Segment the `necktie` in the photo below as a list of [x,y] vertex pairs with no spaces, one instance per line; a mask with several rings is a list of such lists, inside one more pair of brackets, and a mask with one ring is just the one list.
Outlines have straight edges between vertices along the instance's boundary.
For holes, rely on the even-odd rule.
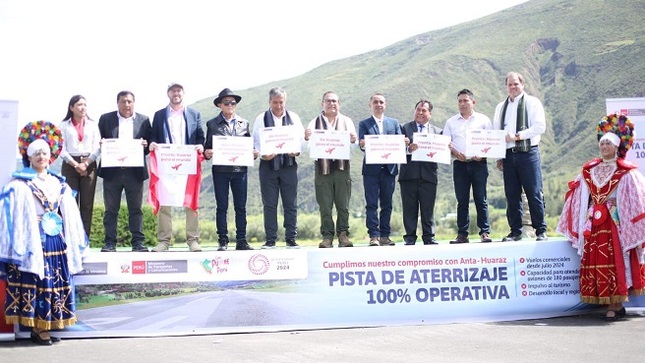
[[419,133],[422,133],[424,128],[424,125],[419,125],[418,128]]

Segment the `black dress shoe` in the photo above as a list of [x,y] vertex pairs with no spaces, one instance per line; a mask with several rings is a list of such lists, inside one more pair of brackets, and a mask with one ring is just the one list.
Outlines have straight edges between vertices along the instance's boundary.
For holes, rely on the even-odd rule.
[[116,247],[113,245],[111,245],[105,244],[104,247],[101,248],[101,252],[116,252]]
[[132,251],[135,252],[149,252],[148,248],[141,244],[137,245],[133,245],[132,247]]
[[522,240],[522,235],[513,235],[511,232],[510,234],[503,238],[502,240],[503,242],[514,241],[518,241]]
[[295,240],[287,240],[286,243],[286,248],[289,249],[299,249],[300,247],[296,242]]
[[415,245],[416,242],[409,241],[405,241],[404,244],[405,245],[409,246],[414,245]]
[[236,244],[236,250],[254,250],[248,243],[244,243],[242,244]]
[[455,240],[450,241],[449,243],[452,244],[460,244],[469,243],[469,239],[467,235],[459,234],[458,234]]
[[32,331],[30,337],[31,341],[36,344],[41,345],[52,345],[52,340],[50,339],[45,339],[41,338],[40,334],[34,331]]
[[435,237],[431,237],[429,241],[424,241],[424,245],[438,245],[438,243],[436,241]]

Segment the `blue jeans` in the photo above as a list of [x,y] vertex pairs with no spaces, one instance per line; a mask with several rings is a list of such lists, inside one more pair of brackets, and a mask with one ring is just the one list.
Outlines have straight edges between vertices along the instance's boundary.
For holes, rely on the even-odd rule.
[[479,234],[486,233],[490,233],[490,225],[488,217],[487,194],[486,188],[489,172],[486,160],[465,162],[455,160],[453,163],[453,178],[455,193],[457,201],[457,220],[458,234],[467,236],[469,233],[469,227],[470,223],[469,214],[470,190],[472,189],[473,199],[475,203],[477,214],[477,225],[479,229]]
[[[378,175],[363,175],[364,192],[366,203],[366,226],[370,238],[379,237],[389,237],[391,232],[390,222],[392,210],[392,198],[395,186],[395,176],[390,174],[388,170],[382,169]],[[380,216],[377,212],[380,202]]]
[[246,242],[246,233],[247,221],[246,214],[247,192],[247,172],[213,172],[212,175],[213,180],[215,197],[217,205],[216,210],[216,217],[217,233],[219,237],[219,243],[228,243],[227,213],[229,202],[229,187],[233,197],[233,202],[235,213],[236,237],[236,242],[241,243]]
[[537,234],[546,233],[545,211],[543,191],[543,183],[541,169],[541,160],[538,146],[533,146],[529,152],[521,153],[513,153],[511,149],[507,149],[505,158],[503,161],[503,175],[507,207],[506,214],[511,234],[516,235],[521,235],[522,231],[522,219],[523,211],[521,195],[523,189],[527,197],[528,201],[532,224]]

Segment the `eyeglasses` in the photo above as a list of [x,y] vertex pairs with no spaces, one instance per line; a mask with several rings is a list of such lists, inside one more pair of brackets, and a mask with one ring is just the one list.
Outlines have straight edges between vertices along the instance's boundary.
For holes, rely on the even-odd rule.
[[325,99],[324,102],[327,103],[338,103],[338,100],[334,99]]
[[235,101],[222,101],[222,104],[226,106],[233,105],[231,106],[235,106],[238,103]]

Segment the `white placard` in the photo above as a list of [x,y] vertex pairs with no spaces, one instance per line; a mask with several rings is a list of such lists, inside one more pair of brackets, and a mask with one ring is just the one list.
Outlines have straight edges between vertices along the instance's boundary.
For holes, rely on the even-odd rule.
[[348,160],[350,159],[351,151],[350,149],[351,139],[349,131],[333,130],[312,130],[309,141],[310,150],[309,151],[311,159],[325,159]]
[[405,139],[404,135],[365,135],[365,160],[366,164],[407,164]]
[[[638,170],[645,175],[645,97],[639,97],[635,98],[626,98],[606,99],[606,108],[607,114],[617,113],[627,116],[634,124],[634,141],[631,149],[627,152],[626,159],[638,165]],[[600,115],[598,119],[599,122],[604,115]]]
[[194,145],[164,144],[158,144],[158,148],[155,153],[157,160],[158,168],[161,175],[194,175],[197,171],[197,152]]
[[144,166],[144,155],[142,141],[139,139],[124,139],[117,138],[113,139],[103,139],[101,145],[101,167],[140,167]]
[[506,142],[505,140],[506,130],[488,130],[478,129],[476,130],[466,130],[466,150],[465,154],[467,158],[477,157],[486,158],[504,158],[506,155]]
[[450,136],[436,134],[420,133],[414,132],[413,137],[414,143],[418,145],[418,147],[415,151],[411,153],[411,160],[416,161],[434,162],[444,164],[450,164],[451,160],[451,153],[449,147],[451,140]]
[[229,136],[218,136],[214,135],[212,139],[212,151],[213,149],[212,164],[215,165],[242,166],[254,166],[253,147],[253,140],[251,137]]
[[303,135],[302,129],[293,125],[287,125],[289,126],[266,127],[260,130],[260,154],[263,155],[297,153],[301,152],[301,142]]

